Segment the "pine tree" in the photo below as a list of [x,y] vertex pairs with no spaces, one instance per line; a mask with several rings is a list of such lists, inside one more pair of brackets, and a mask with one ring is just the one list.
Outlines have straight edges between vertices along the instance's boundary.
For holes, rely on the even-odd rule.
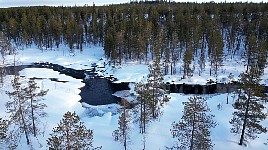
[[93,131],[89,129],[87,129],[83,123],[84,122],[80,122],[80,118],[79,117],[76,113],[72,113],[68,111],[68,112],[64,114],[63,118],[60,122],[57,127],[53,128],[52,134],[50,134],[51,137],[47,139],[47,143],[49,147],[49,149],[65,149],[69,150],[74,149],[85,149],[89,150],[94,149],[92,144],[93,140]]
[[138,113],[141,115],[135,115],[139,117],[141,133],[145,133],[146,124],[152,120],[158,119],[162,114],[161,108],[165,103],[169,101],[169,97],[165,94],[163,80],[163,75],[161,71],[160,62],[160,58],[159,53],[157,53],[156,58],[156,59],[153,63],[149,65],[149,72],[146,83],[142,82],[137,83],[135,87],[135,91],[136,91],[138,95],[137,100],[139,104],[139,105],[136,106],[135,113],[138,114]]
[[21,83],[19,81],[19,77],[15,77],[13,81],[12,82],[12,86],[14,90],[15,91],[11,92],[7,91],[6,93],[12,100],[7,102],[6,104],[7,112],[8,113],[10,114],[9,119],[10,117],[11,124],[13,124],[18,127],[19,132],[16,134],[23,133],[24,133],[25,137],[27,141],[27,145],[31,144],[30,143],[30,139],[29,135],[31,131],[30,121],[28,118],[29,113],[26,108],[27,107],[27,103],[26,94],[22,87]]
[[9,39],[14,39],[15,44],[18,45],[19,30],[19,28],[18,30],[19,26],[17,20],[14,18],[9,18],[8,23],[8,33],[9,31],[8,35]]
[[52,33],[54,37],[55,43],[57,48],[59,48],[60,42],[61,44],[61,38],[62,32],[63,28],[62,30],[63,27],[62,28],[63,24],[62,26],[62,20],[61,22],[60,18],[56,18],[58,19],[54,20],[54,25]]
[[204,149],[208,150],[213,148],[213,144],[210,138],[210,132],[211,134],[210,128],[215,128],[216,124],[213,120],[213,115],[209,114],[210,110],[207,105],[206,100],[201,97],[197,96],[195,97],[190,97],[188,102],[183,102],[184,106],[183,115],[181,119],[182,120],[177,123],[173,122],[172,125],[171,133],[174,138],[177,137],[179,142],[178,145],[173,147],[173,148],[182,149],[180,150],[188,149],[192,150],[199,149]]
[[249,140],[253,140],[257,138],[257,134],[265,133],[267,132],[267,128],[262,126],[260,122],[266,119],[267,115],[267,114],[263,112],[265,108],[263,104],[266,98],[263,92],[264,90],[263,86],[259,83],[260,81],[260,76],[259,72],[256,67],[251,66],[247,73],[243,73],[242,72],[240,81],[241,83],[241,87],[240,87],[242,92],[239,94],[238,98],[234,104],[233,105],[234,109],[236,110],[233,114],[233,118],[231,119],[230,124],[232,124],[231,132],[236,134],[240,134],[239,146],[240,145],[246,144]]
[[32,79],[30,79],[26,88],[22,90],[25,90],[26,96],[27,99],[30,100],[30,104],[28,109],[30,109],[31,113],[30,117],[32,122],[33,133],[36,138],[37,134],[37,131],[38,129],[36,124],[39,122],[41,117],[45,117],[46,115],[45,111],[44,113],[44,109],[46,106],[47,105],[41,102],[45,99],[42,98],[47,94],[48,90],[41,90],[37,92],[37,90],[40,88],[36,85],[38,84]]
[[4,33],[0,32],[0,58],[1,56],[0,60],[0,62],[1,60],[0,65],[5,65],[6,57],[8,55],[14,54],[15,53],[15,49],[13,48],[11,44],[8,40],[3,34]]
[[1,118],[0,119],[0,145],[1,149],[12,149],[10,150],[16,149],[17,145],[17,137],[13,132],[9,132],[9,128],[10,128],[8,121],[9,120],[5,120]]
[[8,125],[8,121],[6,120],[2,120],[4,119],[0,118],[0,144],[2,144],[1,141],[2,140],[7,138]]
[[170,45],[171,60],[170,65],[171,63],[170,68],[170,72],[171,72],[170,74],[172,75],[176,73],[176,64],[178,60],[178,54],[177,56],[176,51],[178,40],[177,34],[174,30],[172,33],[172,39]]
[[256,61],[258,53],[256,50],[257,48],[257,39],[255,35],[251,35],[247,38],[246,45],[247,45],[246,50],[247,54],[246,52],[247,58],[247,65],[246,63],[247,67],[246,72],[248,72],[252,63],[254,63],[254,61]]
[[115,141],[119,140],[123,143],[124,147],[125,150],[127,149],[127,145],[129,137],[130,127],[131,120],[131,116],[129,112],[129,110],[127,110],[125,106],[124,106],[121,111],[121,113],[118,120],[118,129],[114,130],[112,136],[113,134],[113,136],[115,140]]
[[24,13],[22,14],[21,23],[21,27],[23,39],[23,45],[24,43],[27,47],[30,43],[31,45],[31,39],[29,33],[30,35],[30,29],[31,31],[30,27],[31,27],[29,22],[28,19],[27,15]]
[[140,82],[135,85],[135,91],[137,92],[138,96],[137,98],[138,104],[134,109],[134,113],[139,123],[140,129],[140,133],[142,133],[142,134],[146,132],[146,127],[150,120],[150,109],[148,100],[150,96],[149,91],[149,86],[148,84],[143,82]]
[[72,17],[70,16],[72,15],[68,16],[68,18],[66,24],[66,32],[65,30],[66,34],[65,32],[66,36],[66,41],[69,46],[70,50],[73,50],[74,42],[74,30],[73,25],[74,27],[74,21]]
[[169,101],[169,98],[165,95],[163,79],[163,76],[160,65],[160,57],[157,53],[156,60],[152,63],[154,64],[149,65],[149,72],[147,82],[149,87],[148,90],[149,93],[148,100],[150,108],[151,113],[150,111],[151,116],[153,119],[157,119],[161,114],[161,106],[168,101]]
[[8,52],[11,47],[7,42],[7,41],[3,35],[1,31],[0,33],[0,67],[1,65],[0,70],[0,82],[3,83],[3,81],[5,74],[6,70],[5,67],[1,67],[3,66],[7,65],[5,64],[6,62],[6,55],[8,55]]
[[13,92],[8,91],[6,92],[12,100],[7,102],[6,104],[7,112],[10,113],[11,123],[12,124],[17,125],[18,129],[23,131],[25,135],[27,142],[28,146],[30,143],[30,134],[32,134],[36,137],[39,131],[38,124],[40,122],[40,118],[45,116],[47,114],[43,111],[46,106],[42,101],[44,100],[43,96],[47,94],[47,91],[41,90],[37,92],[38,87],[34,80],[30,80],[29,79],[28,84],[23,85],[19,77],[15,77],[13,81],[12,82],[12,86],[14,90]]
[[218,76],[218,72],[219,68],[220,67],[222,66],[223,56],[223,49],[224,45],[222,37],[219,31],[215,30],[215,31],[213,30],[209,38],[209,44],[210,60],[211,62],[210,75],[212,75],[212,71],[214,71],[215,78],[216,77]]
[[193,54],[191,53],[193,53],[193,49],[192,44],[189,44],[188,48],[184,53],[183,64],[184,62],[183,69],[184,69],[183,72],[183,79],[187,78],[186,77],[186,76],[191,77],[192,75],[193,69],[192,71],[190,64],[191,66]]

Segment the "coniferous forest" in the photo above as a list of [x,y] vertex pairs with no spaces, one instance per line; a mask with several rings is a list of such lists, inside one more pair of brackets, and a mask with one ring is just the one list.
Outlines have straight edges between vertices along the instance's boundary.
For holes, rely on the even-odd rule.
[[[122,105],[118,112],[118,127],[111,134],[115,141],[122,142],[125,150],[131,147],[129,143],[131,128],[136,125],[144,136],[144,150],[145,148],[145,135],[148,131],[148,126],[159,120],[164,113],[163,108],[175,96],[165,91],[164,75],[179,75],[180,80],[190,78],[197,73],[201,76],[209,68],[208,76],[217,78],[225,62],[241,60],[245,70],[239,76],[237,88],[233,93],[233,100],[228,100],[229,90],[228,91],[226,106],[231,102],[234,111],[229,122],[231,133],[239,135],[239,145],[247,145],[247,141],[256,139],[260,133],[267,133],[267,128],[261,123],[268,115],[266,111],[267,91],[260,81],[267,64],[268,48],[268,3],[216,3],[212,2],[206,3],[181,3],[158,1],[156,2],[133,2],[124,4],[100,6],[90,5],[68,7],[64,6],[44,6],[22,7],[0,8],[0,48],[4,66],[4,55],[9,55],[17,49],[25,49],[31,47],[36,47],[42,51],[55,51],[64,46],[71,52],[76,50],[85,51],[87,47],[96,46],[103,47],[105,58],[110,62],[103,64],[114,66],[124,64],[131,61],[149,66],[147,77],[133,86],[135,93],[131,93],[135,99],[135,103],[126,103],[121,99]],[[41,134],[39,127],[40,119],[48,115],[44,110],[47,106],[43,101],[49,90],[44,90],[35,83],[34,79],[27,82],[27,87],[21,86],[20,77],[16,77],[10,82],[14,92],[5,91],[11,100],[5,104],[10,121],[0,118],[0,145],[6,143],[5,149],[14,149],[18,147],[17,138],[25,137],[27,144],[31,144],[31,136],[37,137]],[[214,144],[210,138],[211,129],[218,125],[204,97],[200,95],[189,97],[187,102],[182,102],[183,108],[181,120],[171,123],[170,133],[178,142],[174,145],[167,145],[164,149],[213,149]],[[49,149],[101,149],[101,146],[94,148],[93,143],[93,130],[87,128],[76,113],[68,111],[57,127],[53,128],[52,132],[46,141]],[[218,110],[222,109],[222,103],[218,103]],[[8,128],[13,126],[12,135]],[[16,137],[16,133],[20,133],[20,137]]]
[[[216,75],[224,59],[227,55],[231,57],[238,56],[246,59],[247,66],[250,59],[254,58],[259,60],[258,67],[263,68],[266,61],[268,42],[268,3],[167,3],[145,4],[137,3],[103,6],[63,7],[48,7],[44,6],[32,7],[4,8],[0,9],[0,29],[9,40],[15,43],[17,47],[28,47],[36,44],[40,49],[46,49],[57,48],[61,44],[68,46],[70,50],[79,49],[83,52],[83,47],[90,45],[100,45],[104,47],[106,57],[110,59],[112,63],[123,63],[129,60],[137,60],[141,62],[145,62],[155,59],[156,55],[160,55],[164,62],[165,70],[165,74],[176,74],[176,64],[179,59],[183,59],[183,77],[191,75],[193,69],[190,65],[193,60],[198,60],[200,72],[204,69],[205,61],[209,60],[211,68],[210,75]],[[258,52],[253,50],[258,48]]]

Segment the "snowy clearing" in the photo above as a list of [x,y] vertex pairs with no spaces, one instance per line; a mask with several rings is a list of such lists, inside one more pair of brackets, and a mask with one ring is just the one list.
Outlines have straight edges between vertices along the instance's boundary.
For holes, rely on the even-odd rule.
[[[46,145],[46,140],[53,129],[62,118],[63,114],[68,111],[75,111],[88,128],[93,130],[94,136],[93,146],[102,146],[102,150],[116,150],[123,149],[123,145],[119,142],[113,141],[112,133],[118,126],[118,115],[117,110],[120,106],[115,104],[100,106],[90,106],[79,103],[80,98],[79,93],[79,88],[85,86],[81,81],[54,71],[52,69],[36,68],[26,68],[19,73],[27,79],[32,77],[43,78],[58,78],[59,80],[70,81],[65,83],[61,83],[45,79],[36,81],[42,89],[49,89],[48,94],[44,97],[47,107],[45,110],[49,115],[43,119],[45,133],[36,139],[31,137],[34,149],[49,149]],[[134,150],[143,148],[143,140],[145,136],[145,148],[151,150],[165,149],[165,146],[170,147],[177,141],[173,139],[170,133],[171,123],[174,121],[178,122],[182,115],[183,106],[182,102],[186,101],[192,95],[176,94],[170,94],[171,99],[163,109],[164,113],[159,121],[150,122],[146,135],[139,134],[139,128],[137,123],[133,123],[132,126],[129,147]],[[248,143],[247,147],[238,145],[239,136],[230,133],[230,126],[229,122],[232,117],[233,108],[232,105],[234,93],[228,94],[230,103],[226,105],[226,100],[227,94],[201,95],[207,99],[208,105],[212,112],[218,125],[212,131],[212,140],[215,145],[213,149],[220,150],[226,150],[226,148],[234,150],[246,149],[251,150],[263,150],[268,148],[264,143],[268,140],[265,134],[259,135],[259,138]],[[29,64],[33,62],[49,62],[77,69],[89,69],[92,63],[103,65],[105,60],[102,47],[98,47],[86,48],[83,52],[77,51],[72,56],[63,48],[55,50],[48,50],[42,51],[35,48],[29,48],[19,51],[16,57],[20,64]],[[130,62],[126,64],[115,68],[109,67],[104,68],[106,71],[102,74],[107,75],[113,74],[119,81],[138,82],[145,79],[148,72],[147,65],[141,64],[134,62]],[[189,79],[180,80],[180,75],[165,76],[165,81],[170,82],[204,84],[210,77],[207,69],[201,76],[195,75]],[[5,76],[5,82],[1,88],[0,117],[7,118],[5,104],[9,99],[5,92],[13,89],[10,84],[13,76]],[[239,64],[234,62],[229,64],[225,63],[225,65],[222,69],[223,73],[219,75],[218,80],[225,78],[231,73],[234,74],[234,78],[238,78],[239,73],[245,68]],[[22,137],[17,149],[31,149],[26,144],[24,137]],[[265,84],[268,77],[268,70],[266,68],[263,78]],[[9,64],[12,64],[14,56],[9,56]],[[268,119],[261,123],[268,127]],[[130,91],[133,92],[133,85],[132,87]],[[220,104],[220,109],[216,106]]]

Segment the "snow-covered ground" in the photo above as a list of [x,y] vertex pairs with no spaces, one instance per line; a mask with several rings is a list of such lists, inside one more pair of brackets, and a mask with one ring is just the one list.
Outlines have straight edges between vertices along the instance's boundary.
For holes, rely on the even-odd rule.
[[[57,82],[46,79],[36,81],[42,89],[49,89],[48,94],[44,97],[47,107],[45,110],[49,115],[42,119],[44,126],[44,135],[39,136],[38,140],[32,137],[33,149],[48,149],[46,145],[46,140],[51,132],[53,127],[57,126],[64,113],[68,111],[75,111],[88,128],[93,129],[94,135],[94,140],[93,145],[96,147],[101,145],[103,150],[118,150],[123,149],[123,145],[119,142],[113,141],[112,133],[118,126],[118,115],[115,110],[120,107],[116,104],[112,104],[103,106],[90,106],[79,103],[80,98],[79,93],[79,88],[85,86],[81,81],[54,71],[50,69],[40,68],[36,69],[28,68],[20,71],[20,75],[25,76],[25,79],[32,77],[43,78],[57,78],[64,81],[70,81],[65,83]],[[165,146],[170,147],[177,141],[173,139],[170,133],[171,123],[174,121],[178,122],[182,115],[183,107],[182,102],[186,101],[192,95],[176,94],[170,94],[171,99],[163,108],[164,113],[160,120],[152,122],[147,129],[147,133],[143,135],[139,133],[139,128],[137,123],[132,123],[132,128],[130,132],[131,136],[128,144],[130,149],[137,150],[143,149],[144,145],[144,138],[146,149],[151,150],[165,149]],[[230,126],[229,122],[232,117],[233,108],[232,105],[234,95],[232,92],[229,96],[230,103],[226,105],[226,100],[227,94],[201,95],[207,99],[207,103],[211,110],[217,125],[212,131],[212,140],[215,145],[214,150],[224,150],[228,149],[237,150],[243,149],[254,150],[264,150],[268,148],[264,143],[268,140],[266,134],[262,134],[255,141],[250,141],[246,147],[238,145],[239,135],[230,134]],[[29,64],[38,61],[49,62],[62,65],[68,67],[78,69],[89,69],[92,63],[96,63],[102,67],[105,61],[103,47],[93,47],[85,49],[83,52],[77,51],[70,54],[64,46],[61,49],[51,50],[46,50],[42,51],[35,48],[29,48],[19,51],[15,58],[19,64]],[[121,81],[128,81],[137,82],[146,78],[148,71],[146,65],[134,62],[130,62],[122,66],[110,67],[104,68],[104,75],[108,75],[112,74]],[[0,117],[8,117],[6,111],[5,104],[9,99],[5,92],[12,89],[10,82],[13,76],[5,76],[5,83],[0,89]],[[234,62],[229,64],[225,63],[221,73],[218,79],[225,79],[231,72],[237,79],[239,74],[245,68],[241,64]],[[177,75],[173,76],[166,76],[165,81],[198,83],[203,84],[209,78],[208,69],[206,69],[202,76],[195,75],[189,79],[179,80],[181,76]],[[26,144],[24,136],[22,138],[17,149],[31,149]],[[10,64],[12,64],[14,56],[8,58]],[[268,119],[261,123],[268,127]],[[264,79],[268,77],[266,68]],[[220,104],[221,108],[216,107]]]

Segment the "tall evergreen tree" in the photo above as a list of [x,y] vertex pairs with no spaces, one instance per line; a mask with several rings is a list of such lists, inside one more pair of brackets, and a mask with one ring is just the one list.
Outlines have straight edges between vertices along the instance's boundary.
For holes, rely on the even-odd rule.
[[14,124],[19,129],[17,134],[19,134],[23,133],[25,136],[27,143],[27,145],[30,145],[30,139],[29,135],[31,131],[30,121],[27,116],[29,115],[29,113],[26,108],[27,107],[27,103],[26,94],[24,90],[23,91],[22,86],[19,80],[19,77],[15,77],[13,81],[12,82],[13,92],[9,92],[9,91],[6,92],[12,100],[6,103],[7,113],[11,114],[10,115],[9,119],[10,117],[11,124]]
[[120,113],[121,113],[118,120],[118,129],[114,130],[112,134],[116,141],[119,140],[123,143],[124,147],[125,150],[127,149],[127,144],[129,139],[130,129],[131,117],[129,110],[124,106],[121,111]]
[[30,27],[30,23],[29,23],[27,15],[24,13],[22,14],[21,23],[21,30],[23,38],[23,45],[24,43],[27,47],[30,43],[31,45],[30,29],[31,31]]
[[194,97],[190,97],[188,102],[183,102],[184,106],[183,115],[181,119],[178,123],[173,122],[172,125],[171,133],[174,138],[177,137],[178,139],[178,145],[172,147],[183,150],[188,149],[193,150],[197,149],[208,150],[213,148],[213,144],[210,138],[211,133],[210,129],[215,127],[217,125],[216,124],[213,120],[213,115],[209,114],[210,110],[207,105],[206,100],[201,97],[198,96]]
[[26,88],[24,89],[26,94],[26,98],[30,101],[30,104],[28,109],[30,109],[31,114],[30,116],[32,123],[33,133],[36,138],[37,134],[37,129],[38,131],[37,123],[41,122],[40,121],[40,117],[45,117],[46,115],[45,111],[44,113],[44,109],[46,106],[47,105],[41,102],[45,99],[43,97],[47,94],[48,90],[43,90],[37,91],[39,88],[36,82],[32,79],[30,79]]
[[149,85],[143,82],[140,82],[135,85],[135,91],[139,94],[137,98],[138,104],[134,109],[134,113],[136,116],[136,117],[138,120],[140,128],[140,133],[142,133],[142,134],[146,132],[146,127],[150,120],[150,117],[149,113],[150,109],[149,105],[148,100],[150,96],[149,91]]
[[3,34],[4,33],[0,32],[0,83],[3,83],[3,80],[6,73],[6,68],[5,70],[6,62],[6,56],[12,54],[16,53],[15,52],[15,49],[13,48],[11,44]]
[[191,65],[192,61],[193,53],[192,55],[193,51],[193,48],[191,44],[187,47],[189,48],[184,52],[183,64],[184,62],[183,67],[183,79],[187,78],[186,77],[186,76],[191,77],[192,75],[193,70],[192,69],[190,65]]
[[171,52],[170,58],[171,56],[170,60],[171,58],[170,69],[171,75],[176,73],[176,64],[178,60],[178,55],[176,50],[178,46],[177,47],[178,39],[177,34],[174,30],[172,33],[172,40],[169,42],[171,42],[170,45],[170,54]]
[[169,100],[169,99],[165,93],[164,89],[163,76],[160,65],[160,56],[156,56],[156,60],[152,63],[154,64],[149,65],[149,72],[147,81],[149,88],[148,90],[149,94],[148,100],[150,107],[150,113],[152,118],[154,119],[158,118],[161,114],[161,106]]
[[210,75],[212,75],[212,71],[214,71],[214,76],[217,77],[218,75],[218,71],[219,69],[222,65],[223,60],[223,56],[224,52],[223,51],[224,45],[222,37],[219,31],[217,30],[213,31],[212,31],[210,36],[209,39],[209,47],[211,66],[210,71]]
[[19,43],[18,39],[19,37],[19,24],[15,18],[9,18],[8,23],[8,34],[7,34],[9,38],[9,39],[13,39],[16,45],[20,44]]
[[248,72],[252,63],[256,63],[253,61],[255,61],[259,58],[257,57],[258,53],[257,50],[256,52],[257,46],[257,39],[255,35],[250,35],[247,39],[246,43],[247,47],[246,48],[247,64],[246,63],[247,67],[246,72]]
[[240,78],[241,86],[241,91],[242,91],[239,95],[237,100],[236,101],[233,105],[235,112],[233,112],[233,117],[230,122],[230,124],[232,124],[231,132],[240,135],[239,145],[247,144],[245,143],[250,141],[247,140],[253,140],[258,137],[257,136],[258,134],[265,133],[267,132],[267,128],[263,126],[260,122],[266,119],[267,115],[264,111],[265,107],[263,104],[266,98],[263,92],[264,90],[263,86],[259,83],[260,81],[260,76],[259,72],[256,67],[251,66],[247,73],[246,72],[241,74],[241,80]]
[[9,55],[13,54],[15,53],[15,49],[11,44],[9,40],[4,36],[2,32],[0,32],[0,65],[5,65],[6,61],[6,56]]
[[24,133],[28,146],[30,143],[30,134],[32,134],[36,137],[39,130],[38,126],[37,125],[40,121],[40,117],[44,117],[46,113],[45,113],[43,109],[47,106],[42,102],[43,100],[43,96],[47,94],[47,91],[41,90],[39,92],[35,91],[39,88],[37,85],[33,80],[29,80],[27,85],[23,85],[21,81],[20,82],[20,78],[15,76],[14,80],[12,82],[12,86],[14,91],[11,92],[9,91],[6,92],[12,100],[8,101],[6,104],[7,112],[10,113],[10,120],[11,124],[17,126],[17,127],[21,133]]
[[157,55],[156,59],[153,63],[149,65],[149,72],[146,83],[143,82],[137,83],[135,87],[135,91],[139,94],[137,98],[139,105],[137,105],[136,112],[140,112],[139,121],[140,121],[141,133],[145,133],[145,129],[146,125],[150,120],[154,120],[159,118],[160,117],[162,113],[161,108],[168,100],[169,102],[169,97],[165,94],[163,80],[163,75],[161,71],[160,64],[160,57],[161,56]]

